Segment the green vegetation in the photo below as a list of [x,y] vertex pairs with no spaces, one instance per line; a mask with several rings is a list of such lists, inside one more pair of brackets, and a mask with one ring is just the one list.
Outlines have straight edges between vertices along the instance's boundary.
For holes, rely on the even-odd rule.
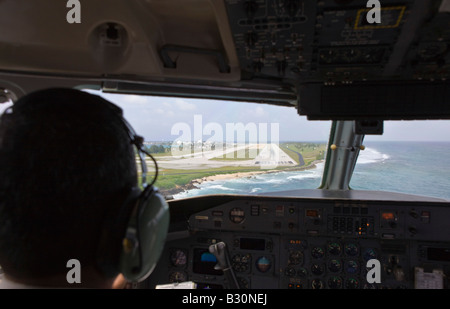
[[183,170],[168,170],[164,171],[160,171],[157,181],[155,185],[162,190],[167,190],[175,188],[180,186],[184,186],[192,181],[192,180],[214,175],[218,173],[211,171],[205,170],[201,170],[194,172]]
[[326,147],[326,143],[311,143],[303,142],[305,143],[299,142],[286,142],[284,143],[280,143],[280,148],[284,151],[293,159],[298,163],[300,163],[299,160],[298,153],[300,153],[304,160],[305,166],[310,165],[313,161],[318,160],[323,160],[325,155]]
[[166,148],[162,145],[152,145],[149,147],[147,147],[147,151],[152,154],[160,153],[164,153],[166,152]]
[[187,185],[193,180],[215,175],[222,174],[229,174],[241,172],[261,171],[261,168],[235,167],[229,166],[225,167],[210,169],[194,169],[190,170],[180,169],[164,169],[159,171],[159,175],[157,180],[155,186],[162,190],[168,190]]
[[[158,178],[155,184],[160,190],[169,194],[171,189],[184,188],[191,183],[192,180],[199,179],[210,176],[221,174],[226,174],[242,172],[246,172],[263,171],[257,164],[255,167],[243,166],[229,166],[212,168],[186,169],[160,169]],[[298,153],[302,155],[305,165],[294,167],[281,166],[272,170],[296,170],[307,167],[313,162],[317,160],[323,160],[326,149],[326,143],[312,143],[290,142],[279,143],[279,147],[289,155],[298,165],[300,162]],[[247,149],[227,154],[233,158],[229,158],[225,155],[213,158],[210,160],[221,161],[249,160],[253,159],[260,153],[261,149],[253,149],[252,151]],[[152,152],[151,147],[157,145],[152,145],[146,148],[157,158],[164,156],[171,156],[170,148],[165,148],[163,153],[161,148],[154,147]],[[149,171],[149,177],[153,174]],[[158,148],[162,151],[157,152]]]
[[300,164],[300,162],[298,154],[292,150],[287,146],[290,146],[285,144],[285,143],[279,145],[280,149],[282,149],[287,154],[298,164]]

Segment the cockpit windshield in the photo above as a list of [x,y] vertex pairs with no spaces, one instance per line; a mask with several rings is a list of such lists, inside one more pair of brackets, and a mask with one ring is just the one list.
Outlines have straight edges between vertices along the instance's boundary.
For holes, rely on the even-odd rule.
[[352,189],[371,190],[378,190],[422,195],[450,199],[450,193],[448,189],[450,185],[450,180],[448,176],[450,172],[450,140],[447,135],[442,133],[449,125],[449,121],[413,121],[411,122],[385,122],[385,133],[381,136],[368,136],[365,141],[366,149],[360,153],[350,184]]
[[[294,108],[238,102],[115,94],[101,94],[124,109],[124,114],[138,133],[144,137],[146,149],[156,158],[159,168],[159,175],[156,185],[170,200],[211,194],[262,194],[303,189],[315,189],[320,186],[324,169],[324,162],[329,146],[331,121],[307,121],[305,117],[299,116]],[[383,135],[366,135],[354,171],[350,184],[351,189],[388,191],[421,195],[450,199],[449,187],[450,159],[447,155],[450,151],[450,138],[442,133],[449,128],[449,121],[385,121]]]

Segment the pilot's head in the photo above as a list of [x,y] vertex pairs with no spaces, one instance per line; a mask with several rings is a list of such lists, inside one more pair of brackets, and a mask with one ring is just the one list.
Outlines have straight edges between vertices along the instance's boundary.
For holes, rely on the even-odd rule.
[[66,263],[72,259],[78,260],[83,270],[82,282],[88,286],[108,287],[115,278],[103,275],[97,264],[97,250],[104,218],[121,207],[131,188],[137,186],[137,175],[134,149],[119,117],[120,109],[98,96],[71,89],[52,89],[32,93],[18,100],[0,119],[0,264],[8,277],[12,280],[33,285],[67,285],[66,276],[70,269]]

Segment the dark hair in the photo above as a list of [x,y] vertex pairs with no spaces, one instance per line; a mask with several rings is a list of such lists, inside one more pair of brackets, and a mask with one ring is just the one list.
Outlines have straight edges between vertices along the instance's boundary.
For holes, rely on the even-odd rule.
[[95,256],[104,217],[120,207],[130,189],[138,184],[134,148],[121,120],[121,109],[98,96],[72,89],[50,89],[29,94],[16,102],[11,111],[6,111],[0,120],[0,263],[7,274],[19,278],[36,278],[67,273],[66,262],[71,259],[78,259],[82,267],[95,265]]

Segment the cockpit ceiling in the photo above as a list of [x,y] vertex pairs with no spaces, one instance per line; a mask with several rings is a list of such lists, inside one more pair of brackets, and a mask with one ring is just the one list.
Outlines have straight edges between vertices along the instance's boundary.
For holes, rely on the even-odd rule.
[[[97,76],[106,74],[138,76],[142,78],[170,78],[229,81],[237,81],[240,77],[239,63],[233,45],[233,39],[230,31],[224,3],[220,1],[198,0],[154,0],[150,1],[136,0],[81,1],[81,23],[67,23],[66,16],[71,9],[66,7],[66,1],[36,0],[34,1],[1,1],[0,6],[0,28],[9,30],[0,32],[0,65],[2,69],[35,72],[92,75]],[[203,51],[218,51],[225,59],[229,69],[225,74],[219,71],[214,55],[173,51],[177,47],[196,49]],[[166,48],[168,56],[176,61],[176,68],[165,68],[159,53]]]
[[[350,0],[136,0],[80,1],[80,23],[69,23],[66,17],[73,12],[67,1],[42,0],[26,1],[5,0],[0,2],[0,79],[19,84],[20,80],[8,76],[13,73],[78,78],[84,85],[96,81],[107,82],[107,91],[244,100],[274,104],[278,97],[280,105],[297,105],[299,113],[315,119],[378,118],[383,119],[450,118],[450,0],[379,0],[381,23],[370,23],[367,17],[372,8],[367,7],[367,1]],[[401,92],[409,92],[408,100],[414,99],[419,91],[436,95],[425,103],[405,101],[395,103],[401,95],[395,85],[403,85]],[[158,90],[160,82],[168,89]],[[381,108],[376,106],[380,100],[385,101]],[[410,113],[402,117],[403,111],[410,109]],[[352,89],[361,89],[354,95]]]

